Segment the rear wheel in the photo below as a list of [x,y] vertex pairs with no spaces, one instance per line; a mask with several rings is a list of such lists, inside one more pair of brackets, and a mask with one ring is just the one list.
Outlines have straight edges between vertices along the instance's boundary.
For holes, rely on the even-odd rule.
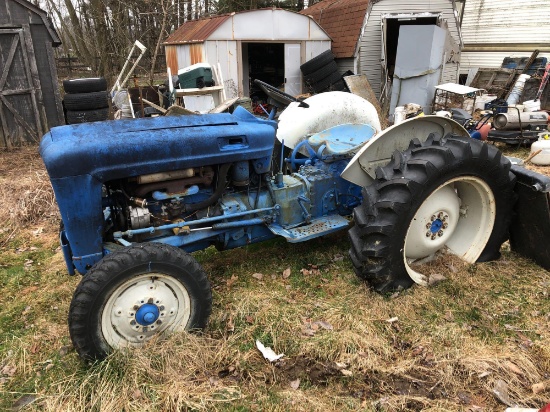
[[375,183],[363,189],[363,203],[354,210],[355,225],[349,232],[352,245],[350,253],[357,275],[366,280],[379,292],[409,287],[414,283],[426,285],[429,277],[419,272],[416,265],[434,257],[438,252],[447,251],[470,263],[498,258],[500,246],[507,238],[515,195],[513,189],[515,177],[510,170],[511,164],[496,148],[472,139],[449,136],[442,139],[431,135],[424,144],[414,139],[406,152],[395,152],[389,164],[377,169]]
[[155,243],[147,243],[126,248],[108,255],[92,268],[84,277],[75,291],[69,313],[69,329],[73,343],[79,355],[86,359],[101,359],[114,349],[141,346],[155,336],[176,332],[204,328],[211,310],[212,300],[210,286],[205,273],[197,262],[184,251],[167,245]]

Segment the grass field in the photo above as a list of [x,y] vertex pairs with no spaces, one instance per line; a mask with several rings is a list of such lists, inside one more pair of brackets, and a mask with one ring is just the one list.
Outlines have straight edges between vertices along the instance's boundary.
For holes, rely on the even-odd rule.
[[[67,325],[67,311],[80,275],[68,277],[58,243],[59,217],[49,182],[35,147],[0,153],[0,315],[0,410],[59,411],[387,411],[504,411],[506,404],[540,408],[550,401],[550,278],[547,271],[510,251],[505,243],[500,261],[469,266],[452,257],[428,268],[446,279],[428,288],[416,287],[387,297],[375,293],[355,277],[347,256],[348,242],[345,232],[293,246],[279,239],[223,253],[210,249],[194,254],[209,275],[215,297],[211,321],[203,334],[180,334],[127,353],[115,353],[100,364],[84,365],[71,346]],[[269,364],[255,347],[256,339],[285,357]],[[525,158],[528,149],[506,153]],[[538,168],[549,175],[550,168]]]

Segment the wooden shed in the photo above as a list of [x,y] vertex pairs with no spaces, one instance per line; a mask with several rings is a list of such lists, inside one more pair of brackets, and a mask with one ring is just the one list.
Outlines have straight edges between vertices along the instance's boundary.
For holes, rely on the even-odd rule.
[[64,124],[63,113],[58,85],[53,49],[61,44],[60,39],[47,15],[47,13],[26,0],[2,0],[0,4],[0,147],[12,147],[37,142],[51,127]]

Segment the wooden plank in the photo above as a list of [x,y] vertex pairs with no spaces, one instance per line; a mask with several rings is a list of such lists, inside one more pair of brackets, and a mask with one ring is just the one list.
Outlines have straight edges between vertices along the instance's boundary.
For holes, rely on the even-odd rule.
[[[23,24],[23,29],[20,34],[21,40],[26,45],[23,49],[23,57],[25,62],[26,70],[29,82],[29,86],[33,87],[33,90],[30,94],[35,118],[36,130],[38,134],[43,135],[45,132],[42,127],[41,118],[41,113],[44,120],[46,117],[44,109],[40,82],[34,52],[30,30],[30,26],[27,24]],[[39,110],[39,103],[41,108],[42,114]]]
[[21,125],[31,136],[37,143],[39,141],[37,131],[33,130],[31,126],[24,120],[13,106],[7,100],[4,96],[0,96],[0,100],[5,106],[12,114],[17,123]]
[[156,103],[151,102],[146,99],[142,98],[140,98],[141,101],[154,108],[164,114],[168,111],[167,110],[155,104]]
[[[50,42],[46,40],[45,45],[47,52],[48,61],[50,69],[50,76],[52,80],[53,84],[54,98],[55,100],[57,116],[59,125],[64,125],[65,121],[62,104],[62,100],[57,82],[58,82],[57,67],[56,69],[55,59],[53,55],[53,50]],[[48,123],[48,129],[50,128]]]
[[19,41],[19,37],[16,35],[14,35],[6,63],[5,64],[0,81],[0,90],[3,90],[3,88],[7,80],[8,73],[14,58],[17,47]]
[[0,95],[7,96],[14,95],[18,95],[27,94],[31,93],[33,89],[31,88],[25,88],[27,89],[8,90],[0,90]]
[[7,127],[7,120],[5,116],[2,102],[0,99],[0,123],[2,127],[2,132],[3,138],[5,145],[5,147],[9,149],[12,147],[11,143],[9,139],[9,133]]
[[48,124],[45,110],[41,84],[36,61],[33,41],[31,36],[30,25],[26,24],[23,24],[23,33],[25,40],[30,71],[32,82],[31,87],[34,87],[34,93],[31,91],[31,97],[34,101],[36,106],[35,110],[38,110],[39,114],[41,117],[41,122],[37,122],[37,130],[41,135],[45,134],[46,130],[44,127]]

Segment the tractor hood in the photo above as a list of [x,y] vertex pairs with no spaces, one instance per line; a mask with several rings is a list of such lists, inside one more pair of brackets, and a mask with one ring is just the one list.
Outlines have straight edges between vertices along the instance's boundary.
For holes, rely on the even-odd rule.
[[237,108],[233,114],[212,114],[109,121],[55,127],[41,139],[40,152],[51,179],[73,176],[90,175],[103,182],[113,179],[170,170],[256,159],[266,159],[260,168],[265,172],[269,167],[275,136],[276,122],[257,119],[243,108]]

